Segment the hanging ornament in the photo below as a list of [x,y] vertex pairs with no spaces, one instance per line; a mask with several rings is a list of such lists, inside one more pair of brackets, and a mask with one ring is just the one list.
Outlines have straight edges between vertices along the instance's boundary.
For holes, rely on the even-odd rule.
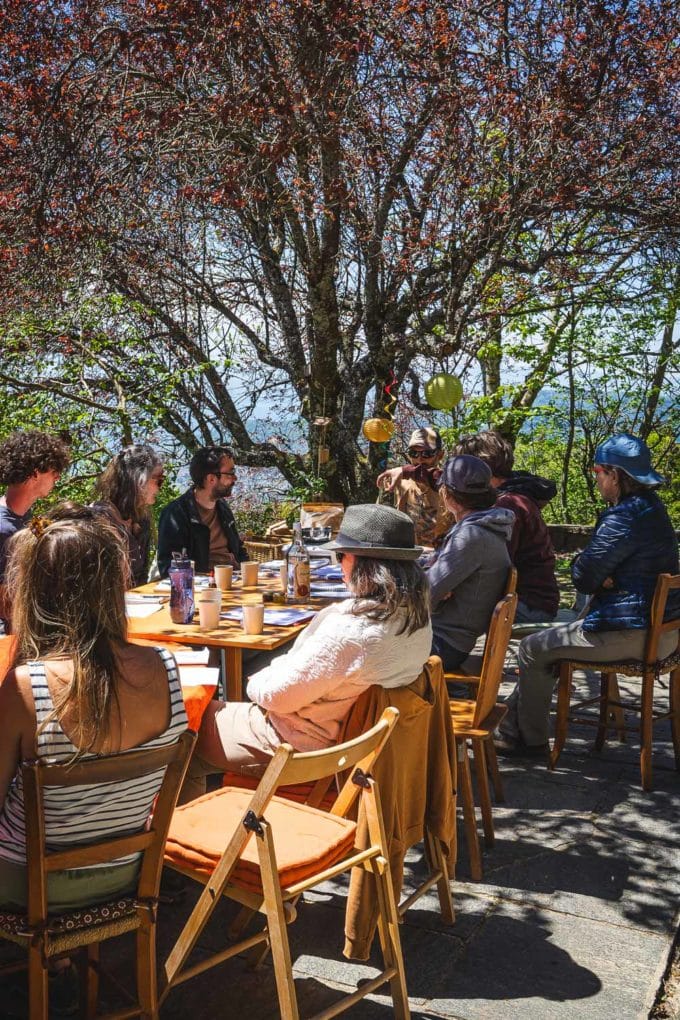
[[463,396],[463,389],[460,380],[455,376],[445,372],[441,372],[432,377],[425,385],[424,389],[427,402],[433,409],[445,411],[451,410],[459,403]]
[[363,425],[363,434],[370,442],[379,443],[388,442],[392,437],[394,433],[394,423],[390,420],[382,418],[372,418],[365,421]]
[[[324,415],[313,420],[312,424],[321,429],[321,433],[317,450],[317,474],[320,474],[321,466],[327,464],[330,459],[330,450],[326,443],[326,437],[327,429],[333,419]],[[324,393],[324,400],[323,405],[325,411],[325,390]]]

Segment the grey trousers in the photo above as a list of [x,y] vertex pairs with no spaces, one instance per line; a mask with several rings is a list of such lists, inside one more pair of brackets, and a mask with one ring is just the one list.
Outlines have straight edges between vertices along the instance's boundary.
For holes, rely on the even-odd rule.
[[[521,737],[528,746],[546,745],[549,737],[549,716],[553,691],[556,681],[554,665],[562,660],[575,658],[593,663],[596,668],[598,663],[642,658],[647,634],[646,630],[629,630],[586,632],[582,630],[582,621],[578,620],[568,624],[556,626],[524,638],[520,643],[518,651],[519,682],[507,700],[508,712],[499,728],[504,735],[514,739]],[[677,633],[671,632],[662,636],[659,645],[660,658],[670,654],[677,644]]]

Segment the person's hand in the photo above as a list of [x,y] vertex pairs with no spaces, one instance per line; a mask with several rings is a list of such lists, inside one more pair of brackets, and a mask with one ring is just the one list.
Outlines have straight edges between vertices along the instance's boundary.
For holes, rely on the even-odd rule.
[[388,469],[380,474],[376,481],[377,488],[381,488],[386,492],[393,491],[394,487],[401,478],[402,474],[402,470],[401,466],[396,468]]
[[602,583],[602,588],[607,589],[613,589],[615,586],[615,582],[613,578],[607,576]]

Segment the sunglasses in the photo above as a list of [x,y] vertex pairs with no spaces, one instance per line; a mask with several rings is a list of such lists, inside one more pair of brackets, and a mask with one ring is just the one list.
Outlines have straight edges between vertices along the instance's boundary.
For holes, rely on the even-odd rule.
[[338,564],[341,564],[346,555],[346,553],[336,551],[335,556],[336,554],[336,559]]
[[423,450],[409,449],[408,454],[411,459],[430,459],[436,456],[436,451]]

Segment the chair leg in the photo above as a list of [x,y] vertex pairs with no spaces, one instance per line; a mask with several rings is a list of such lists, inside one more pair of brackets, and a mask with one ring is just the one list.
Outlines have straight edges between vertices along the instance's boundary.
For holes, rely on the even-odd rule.
[[80,989],[81,1011],[88,1020],[92,1020],[96,1015],[99,984],[99,943],[92,943],[83,949],[80,971]]
[[384,852],[379,857],[371,859],[370,864],[374,875],[378,904],[378,930],[385,968],[394,968],[396,972],[389,982],[393,1003],[393,1014],[396,1020],[410,1020],[410,1013],[404,963],[400,939],[399,916],[392,878],[389,868],[387,850],[388,844],[384,825],[379,792],[375,784],[371,781],[368,791],[364,791],[362,796],[371,843],[380,846]]
[[292,972],[292,964],[284,909],[270,826],[263,817],[259,822],[264,832],[262,836],[257,836],[257,845],[269,937],[278,995],[281,1020],[299,1020],[299,1016]]
[[472,739],[472,745],[477,783],[477,787],[482,819],[483,828],[486,846],[490,848],[494,846],[495,839],[489,786],[484,747],[482,741],[478,739]]
[[497,805],[505,802],[504,790],[493,740],[488,740],[483,743],[486,756],[487,765],[487,769],[490,774],[494,791],[494,799]]
[[607,736],[607,725],[609,721],[610,713],[610,681],[613,675],[602,670],[599,675],[599,714],[597,720],[597,731],[595,735],[595,742],[594,747],[595,751],[600,751],[604,749]]
[[442,919],[447,924],[455,924],[455,915],[451,891],[451,878],[449,871],[447,859],[443,852],[440,840],[426,827],[425,836],[425,843],[427,850],[427,855],[431,863],[431,867],[435,873],[439,872],[441,876],[437,883],[437,889]]
[[572,681],[572,668],[570,662],[561,662],[560,667],[557,694],[557,699],[554,740],[549,759],[549,766],[551,770],[555,768],[565,744],[567,735]]
[[669,710],[671,714],[671,728],[674,750],[676,771],[680,771],[680,667],[671,671],[669,678]]
[[142,1016],[147,1020],[158,1020],[159,1014],[158,991],[156,959],[156,925],[153,919],[149,918],[144,920],[137,932],[137,993]]
[[42,959],[42,946],[38,942],[28,949],[29,1020],[48,1020],[48,970]]
[[230,941],[237,941],[242,935],[245,929],[256,912],[247,906],[242,906],[238,913],[230,925],[227,931],[227,936]]
[[652,791],[652,736],[653,716],[654,670],[646,670],[642,678],[641,705],[640,734],[640,763],[642,788],[646,791]]
[[616,730],[617,734],[617,738],[620,743],[626,743],[625,716],[624,709],[621,703],[621,697],[618,684],[618,675],[615,673],[610,674],[608,697],[610,706],[609,719],[610,727]]
[[480,881],[482,877],[482,870],[481,855],[478,835],[469,759],[465,738],[456,739],[457,755],[458,762],[459,792],[462,802],[464,826],[471,875],[472,881]]

